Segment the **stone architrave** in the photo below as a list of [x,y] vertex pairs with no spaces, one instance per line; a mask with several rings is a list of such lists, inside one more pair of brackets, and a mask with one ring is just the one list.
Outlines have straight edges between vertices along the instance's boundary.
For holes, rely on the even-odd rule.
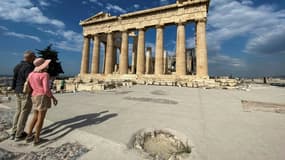
[[137,58],[137,74],[144,74],[145,72],[145,29],[139,29],[138,40]]
[[91,73],[93,74],[97,74],[99,73],[100,57],[100,40],[98,35],[96,35],[94,36],[93,49],[92,62]]
[[120,68],[120,74],[127,74],[128,72],[128,33],[127,31],[123,31],[122,34],[121,52],[120,57],[119,70]]
[[178,23],[177,30],[177,34],[176,51],[176,75],[186,75],[186,46],[185,31],[185,27],[184,23]]
[[84,37],[83,43],[82,56],[81,68],[81,72],[79,73],[83,74],[87,74],[89,71],[89,63],[90,47],[90,38],[88,37]]
[[162,75],[163,73],[163,57],[164,47],[163,43],[164,41],[164,37],[163,30],[164,32],[163,26],[160,25],[156,27],[156,41],[155,58],[155,74],[158,75]]
[[200,77],[207,77],[208,75],[208,68],[207,51],[206,33],[206,19],[201,19],[197,21],[196,26],[196,63],[197,67],[196,68],[197,72],[197,76]]

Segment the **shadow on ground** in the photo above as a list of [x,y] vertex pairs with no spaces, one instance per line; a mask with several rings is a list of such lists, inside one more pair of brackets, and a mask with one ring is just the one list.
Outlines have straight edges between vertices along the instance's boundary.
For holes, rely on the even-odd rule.
[[42,146],[41,147],[47,146],[48,144],[52,143],[61,138],[65,136],[76,129],[77,129],[88,126],[95,125],[102,123],[108,120],[117,116],[119,115],[116,113],[114,113],[106,114],[110,111],[104,111],[97,113],[87,114],[76,116],[72,118],[64,120],[59,121],[52,124],[46,127],[42,130],[41,137],[44,140],[48,138],[49,140]]

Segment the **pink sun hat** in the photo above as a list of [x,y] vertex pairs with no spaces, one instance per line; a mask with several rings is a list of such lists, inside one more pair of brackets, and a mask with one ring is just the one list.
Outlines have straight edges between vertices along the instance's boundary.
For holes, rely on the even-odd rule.
[[50,59],[46,60],[42,58],[36,58],[33,63],[35,67],[34,70],[34,71],[39,72],[43,71],[43,70],[48,68],[49,64],[51,61]]

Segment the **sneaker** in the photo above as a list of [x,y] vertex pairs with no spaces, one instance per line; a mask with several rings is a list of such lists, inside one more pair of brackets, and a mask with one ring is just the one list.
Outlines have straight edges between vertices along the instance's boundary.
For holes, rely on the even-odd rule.
[[31,143],[34,139],[34,135],[30,135],[32,136],[27,136],[26,139],[26,143]]
[[15,138],[16,134],[14,133],[10,135],[10,140],[15,140]]
[[41,142],[39,138],[37,141],[34,137],[33,146],[35,147],[39,145],[40,145]]
[[15,138],[15,142],[17,142],[23,140],[27,137],[27,133],[23,132],[21,135]]

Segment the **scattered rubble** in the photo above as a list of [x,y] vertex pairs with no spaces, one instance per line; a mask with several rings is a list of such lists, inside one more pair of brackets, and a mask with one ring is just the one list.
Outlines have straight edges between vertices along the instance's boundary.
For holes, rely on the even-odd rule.
[[48,147],[43,150],[38,152],[22,153],[14,153],[0,148],[0,160],[76,160],[80,158],[81,156],[89,151],[87,148],[77,143],[66,143],[56,148]]
[[256,111],[271,112],[276,113],[285,114],[285,104],[280,104],[264,102],[260,102],[252,101],[243,100],[241,101],[243,108],[243,110],[246,112]]
[[13,118],[14,114],[14,111],[0,108],[0,142],[1,142],[9,138],[9,133],[6,131],[12,127]]
[[[130,88],[134,85],[146,85],[169,86],[184,87],[195,88],[202,88],[209,89],[213,88],[232,89],[237,89],[240,82],[238,79],[220,78],[213,79],[205,78],[198,79],[194,77],[183,77],[177,78],[174,76],[167,76],[159,78],[154,76],[149,75],[142,77],[138,77],[135,75],[132,77],[118,77],[114,76],[108,77],[101,76],[94,78],[88,77],[80,80],[80,77],[67,79],[65,88],[66,92],[88,91],[99,91],[112,89],[120,87],[126,87]],[[58,92],[60,88],[60,80],[56,80],[55,83]]]

